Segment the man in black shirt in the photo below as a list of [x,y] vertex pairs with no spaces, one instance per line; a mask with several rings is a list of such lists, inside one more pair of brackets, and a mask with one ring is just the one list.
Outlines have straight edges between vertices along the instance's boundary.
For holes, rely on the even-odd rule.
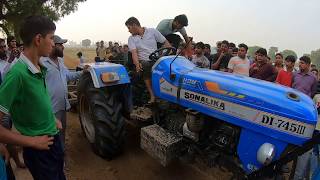
[[221,45],[220,52],[217,53],[213,55],[212,60],[212,64],[211,68],[215,70],[218,70],[227,72],[228,70],[227,68],[229,61],[232,57],[232,55],[228,52],[229,48],[229,44],[228,41],[225,40],[221,42]]

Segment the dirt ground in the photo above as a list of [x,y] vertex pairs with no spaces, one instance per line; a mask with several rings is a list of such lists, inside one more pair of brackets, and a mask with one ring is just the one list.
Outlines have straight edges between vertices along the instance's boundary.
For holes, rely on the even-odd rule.
[[[225,179],[222,173],[218,172],[214,169],[204,171],[193,165],[187,165],[180,162],[175,162],[167,167],[162,167],[157,161],[153,159],[141,149],[140,150],[139,130],[128,125],[127,128],[127,138],[124,154],[118,158],[111,161],[108,161],[97,156],[91,150],[90,145],[85,138],[82,132],[78,118],[78,114],[69,112],[68,115],[68,119],[66,143],[67,148],[66,153],[66,174],[68,179],[73,180],[139,180],[173,180],[177,179],[194,180]],[[31,180],[32,178],[27,170],[19,169],[14,168],[17,180]]]

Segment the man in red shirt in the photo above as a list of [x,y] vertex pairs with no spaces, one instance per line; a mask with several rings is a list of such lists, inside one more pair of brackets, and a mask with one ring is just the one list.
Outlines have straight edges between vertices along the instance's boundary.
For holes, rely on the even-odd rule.
[[294,56],[290,55],[285,58],[285,64],[286,70],[284,69],[280,70],[277,76],[276,83],[286,86],[291,87],[292,85],[292,74],[296,59]]

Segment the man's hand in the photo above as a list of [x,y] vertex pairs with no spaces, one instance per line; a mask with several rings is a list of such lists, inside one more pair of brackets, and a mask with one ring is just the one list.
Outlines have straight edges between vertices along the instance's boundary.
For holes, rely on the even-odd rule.
[[137,73],[141,71],[143,71],[142,66],[140,62],[136,62],[138,63],[135,63],[136,71]]
[[53,144],[53,141],[54,137],[50,137],[46,135],[47,136],[39,136],[33,137],[29,137],[30,139],[28,143],[29,143],[29,146],[35,149],[42,150],[49,150],[50,148],[49,146]]
[[58,119],[56,119],[56,128],[57,126],[58,130],[62,130],[63,129],[61,121]]
[[10,155],[6,147],[2,144],[0,144],[0,155],[4,156],[5,157],[5,161],[7,165],[10,159]]
[[89,67],[89,65],[85,65],[83,68],[83,72],[89,72],[90,65]]

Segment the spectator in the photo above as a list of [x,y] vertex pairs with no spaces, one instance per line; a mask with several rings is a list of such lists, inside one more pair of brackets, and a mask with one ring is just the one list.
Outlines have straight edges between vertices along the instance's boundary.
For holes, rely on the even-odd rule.
[[283,55],[281,53],[277,53],[275,57],[275,67],[278,73],[279,72],[283,69],[283,63],[284,65],[283,59]]
[[77,54],[78,59],[79,57],[80,64],[85,63],[85,61],[83,55],[81,51],[80,50]]
[[7,54],[8,62],[11,63],[15,59],[19,57],[20,53],[19,48],[18,50],[17,45],[16,38],[13,36],[8,36],[7,41],[8,48],[7,50]]
[[151,80],[151,69],[154,63],[149,59],[149,55],[157,49],[157,42],[164,43],[166,47],[170,47],[169,43],[161,33],[155,29],[151,28],[147,28],[141,27],[140,22],[134,17],[130,17],[125,23],[129,31],[132,35],[129,37],[128,42],[129,50],[131,51],[132,55],[133,64],[135,65],[137,73],[142,72],[142,76],[146,85],[148,91],[150,95],[150,103],[153,103],[155,101],[155,97],[152,91]]
[[315,64],[311,64],[311,69],[317,69],[317,68]]
[[7,65],[8,61],[7,63],[7,58],[6,49],[5,40],[0,38],[0,74],[2,73],[4,68]]
[[310,72],[310,65],[311,61],[309,57],[307,56],[302,56],[299,60],[299,71],[294,73],[293,76],[293,82],[292,87],[304,93],[310,97],[312,98],[315,94],[316,91],[317,79],[314,75],[314,74]]
[[82,71],[75,72],[71,72],[65,67],[63,58],[63,54],[64,48],[63,44],[67,42],[67,40],[63,39],[56,35],[55,34],[53,39],[55,45],[49,57],[43,57],[40,59],[41,65],[47,68],[46,81],[47,86],[49,94],[51,98],[51,103],[53,111],[58,122],[62,124],[62,128],[60,131],[60,136],[63,148],[65,147],[65,143],[66,121],[66,111],[70,109],[70,104],[68,100],[68,92],[67,81],[71,81],[79,79],[79,78],[82,73]]
[[232,49],[232,56],[234,57],[238,55],[238,53],[239,49],[235,47],[235,48]]
[[276,69],[271,64],[267,62],[267,53],[266,49],[262,48],[261,48],[257,50],[256,61],[256,65],[251,67],[249,71],[249,73],[250,77],[267,81],[273,82],[276,80],[277,74]]
[[293,74],[292,76],[294,66],[295,64],[296,58],[294,56],[290,55],[286,57],[285,62],[285,66],[286,68],[279,71],[276,79],[276,83],[280,84],[285,86],[292,87],[292,80]]
[[209,68],[209,64],[210,64],[208,59],[204,56],[204,51],[205,47],[204,43],[200,42],[198,42],[197,44],[196,42],[195,49],[195,55],[192,56],[192,62],[196,65],[198,66],[196,67],[205,68]]
[[174,34],[175,32],[179,32],[183,37],[186,43],[187,41],[188,43],[189,38],[186,31],[185,27],[189,26],[188,25],[188,20],[186,15],[182,14],[177,16],[173,19],[165,19],[163,20],[158,24],[156,29],[169,41],[171,45],[177,49],[181,41],[180,35]]
[[315,74],[314,75],[317,79],[318,81],[318,69],[314,69],[316,68],[312,69],[311,68],[311,73]]
[[217,51],[217,53],[220,53],[221,51],[221,46],[222,42],[221,41],[217,41],[216,45]]
[[221,42],[221,45],[220,52],[219,52],[213,56],[212,65],[212,69],[217,70],[224,71],[228,71],[227,67],[228,67],[229,60],[231,59],[232,55],[229,53],[228,48],[229,44],[228,41],[225,40]]
[[98,51],[100,46],[100,42],[96,42],[96,56],[98,57],[99,56],[99,52]]
[[128,58],[129,54],[129,48],[127,44],[126,44],[124,45],[123,46],[123,54],[122,52],[123,56],[124,64],[127,64],[128,62],[129,56]]
[[204,44],[204,48],[205,46],[204,51],[204,55],[208,60],[210,58],[211,54],[211,46],[208,44]]
[[[293,82],[292,87],[302,92],[312,98],[313,98],[316,92],[317,88],[317,79],[314,75],[314,74],[310,72],[310,67],[311,61],[309,57],[307,56],[302,56],[299,60],[299,71],[294,73],[293,76]],[[298,157],[297,165],[295,171],[294,179],[304,179],[307,173],[307,165],[310,161],[311,155],[312,150],[311,150]]]
[[112,52],[114,45],[113,47],[113,43],[114,42],[110,41],[108,43],[108,47]]
[[228,47],[229,49],[229,54],[233,54],[233,49],[237,47],[236,46],[234,43],[230,42],[229,43]]
[[101,40],[100,43],[100,45],[98,49],[97,50],[99,59],[101,60],[99,61],[104,61],[108,59],[106,55],[107,48],[104,47],[104,41]]
[[[55,29],[55,24],[49,18],[41,16],[31,16],[24,20],[21,25],[20,36],[24,43],[25,49],[19,58],[17,62],[10,70],[0,88],[0,119],[2,119],[4,114],[9,114],[9,110],[15,127],[21,134],[15,133],[0,126],[0,143],[16,144],[24,146],[23,153],[24,161],[34,179],[66,179],[63,170],[64,157],[57,127],[50,103],[50,98],[47,92],[44,74],[46,73],[46,69],[39,65],[39,60],[41,56],[48,56],[52,50],[53,42],[52,40]],[[32,101],[29,100],[32,96]]]
[[234,57],[231,58],[228,64],[228,72],[236,74],[240,74],[242,75],[249,76],[250,62],[247,57],[247,54],[248,46],[244,44],[239,44],[239,48],[238,55]]

